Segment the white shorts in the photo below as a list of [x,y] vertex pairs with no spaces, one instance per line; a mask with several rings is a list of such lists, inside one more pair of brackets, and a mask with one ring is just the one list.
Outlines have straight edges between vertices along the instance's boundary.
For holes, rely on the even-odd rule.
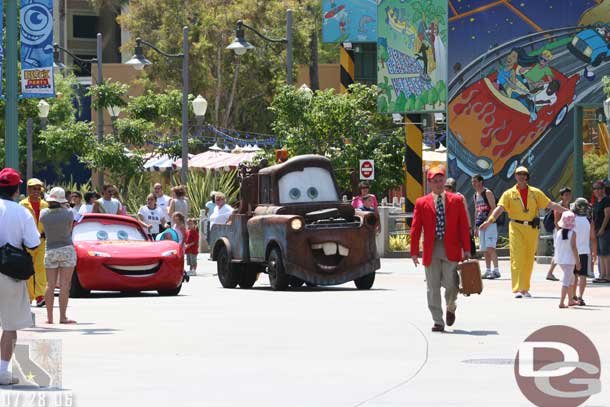
[[52,249],[47,249],[44,258],[45,268],[51,269],[60,268],[66,268],[75,267],[76,263],[76,252],[73,245]]
[[480,250],[483,251],[487,250],[487,248],[496,248],[497,241],[498,235],[497,230],[497,226],[495,223],[491,223],[488,228],[484,231],[479,230],[479,238]]
[[17,280],[0,273],[0,325],[3,331],[14,331],[30,327],[34,324],[33,323],[30,308],[30,301],[25,280]]

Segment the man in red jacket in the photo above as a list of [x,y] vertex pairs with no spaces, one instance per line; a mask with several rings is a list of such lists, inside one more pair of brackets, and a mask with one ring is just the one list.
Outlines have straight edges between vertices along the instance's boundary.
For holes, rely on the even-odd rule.
[[433,332],[443,332],[445,323],[442,311],[441,286],[445,288],[446,311],[446,322],[450,327],[455,321],[456,302],[458,291],[458,277],[456,269],[459,261],[470,256],[470,241],[468,219],[463,198],[457,194],[444,191],[445,179],[445,170],[441,167],[434,167],[429,170],[427,175],[428,183],[432,192],[416,201],[411,230],[411,255],[416,268],[419,264],[419,245],[422,229],[424,233],[423,256],[422,262],[425,268],[428,306],[434,321]]

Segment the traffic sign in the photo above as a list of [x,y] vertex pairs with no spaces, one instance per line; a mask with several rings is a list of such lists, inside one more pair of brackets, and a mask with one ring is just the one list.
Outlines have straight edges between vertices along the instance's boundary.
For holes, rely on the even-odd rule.
[[359,165],[360,180],[374,180],[374,160],[360,160],[360,167]]

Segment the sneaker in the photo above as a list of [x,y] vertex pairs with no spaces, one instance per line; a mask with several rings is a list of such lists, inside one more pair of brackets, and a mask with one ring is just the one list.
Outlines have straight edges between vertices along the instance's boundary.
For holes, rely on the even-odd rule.
[[13,376],[11,372],[7,371],[3,373],[0,373],[0,385],[14,385],[19,383],[19,379],[17,377]]
[[36,297],[36,307],[44,307],[45,305],[46,304],[43,296],[38,296],[40,297]]
[[494,270],[493,273],[493,277],[496,278],[500,278],[501,276],[500,272],[498,271],[500,270]]
[[529,292],[525,292],[524,294],[523,292],[523,297],[528,298],[532,298],[532,296]]
[[493,279],[494,277],[493,273],[492,273],[490,269],[483,274],[482,279]]
[[515,295],[515,298],[523,298],[523,294],[519,292],[518,291]]

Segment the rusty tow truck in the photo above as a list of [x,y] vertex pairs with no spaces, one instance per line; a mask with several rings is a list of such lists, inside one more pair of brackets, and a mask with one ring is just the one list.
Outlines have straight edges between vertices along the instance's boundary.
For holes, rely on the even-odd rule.
[[211,260],[216,261],[219,280],[224,288],[252,288],[260,273],[267,272],[272,290],[284,290],[290,287],[325,285],[335,285],[353,281],[358,289],[369,289],[373,286],[376,270],[381,267],[374,239],[380,218],[376,213],[354,210],[350,203],[340,201],[339,192],[330,161],[325,157],[314,155],[305,155],[295,157],[283,163],[264,168],[264,161],[258,166],[240,168],[240,206],[231,216],[227,224],[214,224],[209,233]]

